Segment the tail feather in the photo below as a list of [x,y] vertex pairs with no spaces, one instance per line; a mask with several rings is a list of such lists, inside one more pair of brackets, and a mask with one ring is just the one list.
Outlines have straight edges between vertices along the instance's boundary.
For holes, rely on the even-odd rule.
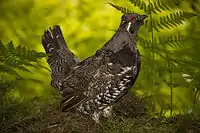
[[59,26],[55,25],[53,29],[50,29],[53,37],[54,39],[55,41],[56,39],[55,43],[57,43],[58,46],[59,44],[60,48],[66,48],[67,46],[65,41],[61,30]]
[[64,38],[61,30],[59,26],[57,25],[53,27],[53,29],[50,28],[50,30],[45,30],[44,34],[42,38],[42,43],[45,50],[47,54],[50,54],[47,59],[47,61],[51,69],[51,75],[52,79],[51,84],[52,86],[60,91],[59,86],[60,80],[63,78],[60,78],[64,76],[71,70],[72,66],[73,66],[79,63],[80,61],[68,48]]

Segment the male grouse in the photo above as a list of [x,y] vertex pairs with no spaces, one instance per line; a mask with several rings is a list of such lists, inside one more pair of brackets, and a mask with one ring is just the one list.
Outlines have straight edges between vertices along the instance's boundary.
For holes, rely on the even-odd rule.
[[72,109],[75,109],[89,116],[98,123],[100,114],[110,108],[112,104],[116,102],[120,98],[126,94],[128,90],[132,87],[139,73],[140,69],[140,55],[136,43],[136,38],[139,28],[147,16],[134,13],[127,13],[122,16],[120,25],[118,29],[111,39],[100,49],[92,56],[88,58],[83,61],[81,61],[69,50],[64,39],[61,31],[59,26],[54,26],[54,28],[49,31],[47,30],[45,31],[42,39],[42,43],[47,54],[49,54],[47,61],[51,69],[51,76],[52,78],[51,85],[55,88],[62,94],[63,98],[62,105],[64,111]]

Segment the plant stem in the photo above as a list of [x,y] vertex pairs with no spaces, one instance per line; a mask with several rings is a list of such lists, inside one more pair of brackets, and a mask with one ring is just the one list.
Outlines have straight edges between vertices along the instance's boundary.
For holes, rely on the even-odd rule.
[[[154,34],[152,20],[153,20],[151,10],[151,3],[150,5],[151,1],[152,0],[149,0],[149,10],[150,20],[150,24],[151,28],[150,26],[151,30],[151,34],[152,46],[153,51],[152,52],[152,60],[155,61],[155,58],[154,47],[155,49],[154,44]],[[156,85],[155,87],[156,78],[155,80],[156,76],[156,70],[155,66],[157,66],[153,63],[154,66],[153,67],[154,71],[153,69],[154,73],[154,77],[153,86],[155,89]]]
[[170,116],[172,116],[173,110],[173,83],[172,76],[172,72],[169,62],[168,64],[170,68],[170,74],[169,72],[170,76],[170,94],[171,92],[170,100],[170,105],[171,103],[170,107],[171,105],[170,110]]

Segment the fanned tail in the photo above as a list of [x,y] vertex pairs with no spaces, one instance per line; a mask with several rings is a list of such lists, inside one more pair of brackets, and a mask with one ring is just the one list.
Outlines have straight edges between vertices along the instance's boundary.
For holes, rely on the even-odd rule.
[[47,54],[49,54],[47,61],[51,69],[51,76],[52,78],[51,85],[62,93],[61,86],[60,88],[60,83],[62,79],[61,77],[65,76],[71,69],[72,67],[80,62],[78,58],[69,50],[66,43],[61,30],[59,26],[57,25],[53,26],[53,29],[48,30],[45,30],[44,34],[42,37],[42,43],[45,50]]

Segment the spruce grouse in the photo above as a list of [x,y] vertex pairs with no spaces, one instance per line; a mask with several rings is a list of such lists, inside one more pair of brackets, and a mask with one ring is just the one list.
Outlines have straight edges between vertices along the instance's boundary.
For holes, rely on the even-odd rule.
[[49,54],[47,61],[51,69],[51,76],[52,78],[51,85],[59,91],[62,95],[64,100],[62,101],[63,111],[75,109],[89,116],[98,123],[100,114],[104,113],[108,113],[107,110],[120,98],[126,94],[129,89],[133,86],[139,73],[140,69],[140,55],[136,43],[136,38],[139,28],[147,16],[134,13],[127,13],[122,16],[120,25],[118,29],[111,39],[100,49],[92,56],[82,61],[79,60],[68,48],[62,34],[61,30],[59,26],[54,26],[53,29],[46,30],[42,38],[42,43],[47,54]]

